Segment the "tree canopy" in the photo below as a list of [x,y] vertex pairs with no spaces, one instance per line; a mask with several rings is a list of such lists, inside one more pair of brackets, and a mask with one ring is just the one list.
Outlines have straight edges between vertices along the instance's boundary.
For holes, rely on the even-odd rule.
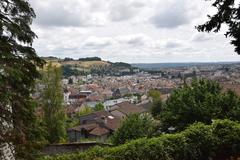
[[150,115],[146,114],[141,115],[137,114],[133,114],[123,121],[120,128],[116,131],[115,132],[111,139],[112,139],[113,144],[118,145],[118,144],[122,144],[128,141],[143,137],[148,137],[152,135],[154,133],[155,125],[153,118]]
[[35,79],[40,76],[36,67],[40,67],[43,65],[44,61],[38,57],[32,46],[33,41],[36,37],[35,33],[31,30],[30,26],[35,15],[34,11],[26,0],[1,0],[0,3],[0,114],[0,144],[13,144],[16,157],[23,157],[32,150],[33,147],[29,147],[35,136],[31,135],[32,130],[34,130],[34,121],[35,117],[33,113],[34,109],[30,95],[34,86]]
[[104,110],[104,105],[101,103],[99,103],[95,105],[94,109],[95,111],[99,111]]
[[40,102],[43,108],[44,113],[43,122],[43,123],[48,134],[47,135],[46,139],[51,143],[56,143],[60,142],[60,140],[64,138],[65,134],[65,115],[63,103],[63,94],[61,80],[62,75],[61,68],[62,67],[58,67],[54,66],[51,63],[46,66],[46,68],[43,72],[43,82],[44,88],[41,95],[41,99]]
[[239,55],[240,53],[240,4],[236,4],[238,3],[234,0],[214,0],[213,4],[211,5],[217,9],[217,13],[213,15],[212,16],[208,15],[209,21],[208,20],[205,24],[197,26],[198,31],[204,32],[208,32],[212,31],[215,32],[219,32],[223,24],[226,24],[228,27],[228,29],[226,33],[225,34],[226,37],[228,37],[232,38],[231,43],[231,44],[235,46],[235,53],[236,51]]
[[191,124],[195,122],[202,122],[206,124],[210,124],[215,119],[225,119],[225,118],[233,120],[240,120],[240,99],[235,93],[231,91],[223,92],[222,89],[218,83],[213,81],[200,79],[202,80],[195,80],[189,85],[185,85],[181,87],[174,91],[166,102],[162,111],[159,118],[162,124],[163,130],[167,131],[168,129],[172,128],[176,130],[182,130]]
[[162,111],[163,104],[160,95],[161,97],[161,95],[160,91],[156,90],[151,90],[148,92],[148,96],[151,98],[152,98],[153,103],[151,107],[151,113],[154,118],[158,116]]

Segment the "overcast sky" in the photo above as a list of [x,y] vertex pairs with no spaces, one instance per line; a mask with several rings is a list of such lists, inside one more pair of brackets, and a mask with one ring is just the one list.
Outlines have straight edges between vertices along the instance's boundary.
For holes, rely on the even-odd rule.
[[226,39],[222,31],[216,34],[198,33],[195,28],[196,25],[204,23],[207,19],[206,15],[214,13],[215,9],[211,8],[209,2],[202,0],[30,0],[32,6],[35,10],[37,17],[34,21],[33,30],[38,34],[38,39],[34,41],[34,46],[40,56],[70,57],[74,58],[98,56],[105,60],[115,61],[121,61],[131,63],[187,62],[240,61],[240,57],[234,51],[234,47],[229,44],[229,39]]

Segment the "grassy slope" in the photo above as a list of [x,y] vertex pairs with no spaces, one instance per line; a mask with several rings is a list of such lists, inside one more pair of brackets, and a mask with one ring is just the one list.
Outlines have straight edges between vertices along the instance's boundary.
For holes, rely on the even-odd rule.
[[76,66],[80,68],[84,68],[89,69],[96,66],[107,66],[111,65],[107,62],[103,61],[61,61],[63,62],[59,62],[63,65],[69,65]]

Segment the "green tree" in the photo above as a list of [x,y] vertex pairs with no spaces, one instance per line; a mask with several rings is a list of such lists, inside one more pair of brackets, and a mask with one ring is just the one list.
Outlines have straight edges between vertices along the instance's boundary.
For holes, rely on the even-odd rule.
[[104,105],[101,103],[100,103],[96,104],[96,106],[94,108],[95,111],[99,111],[104,110]]
[[[32,155],[35,143],[36,143],[36,136],[32,134],[32,131],[36,129],[36,124],[35,126],[36,118],[34,114],[35,108],[30,95],[34,86],[34,82],[40,75],[35,67],[42,67],[44,61],[38,57],[32,46],[33,41],[36,37],[35,33],[31,30],[30,26],[35,15],[33,10],[28,2],[24,0],[1,0],[0,3],[0,114],[0,145],[5,144],[13,145],[16,159],[33,159]],[[2,158],[0,152],[0,159]]]
[[234,92],[230,91],[223,93],[222,89],[218,83],[213,81],[200,79],[202,80],[194,80],[191,85],[185,85],[174,91],[166,102],[166,104],[163,110],[160,115],[160,119],[162,124],[163,130],[166,131],[170,128],[177,130],[175,131],[182,130],[189,125],[195,122],[202,122],[208,124],[212,123],[212,119],[222,119],[226,118],[234,120],[240,120],[240,100],[238,96]]
[[151,113],[154,118],[156,118],[162,111],[163,104],[161,99],[161,95],[160,91],[156,90],[151,90],[148,92],[148,96],[152,98],[153,102],[151,109]]
[[161,97],[161,93],[157,90],[151,90],[148,92],[148,96],[152,98],[154,102],[155,101],[159,101]]
[[81,116],[89,114],[95,111],[94,110],[92,107],[86,106],[83,108],[81,108],[81,109],[78,113],[77,115],[80,117]]
[[158,100],[153,102],[151,109],[151,113],[154,118],[157,118],[155,117],[159,116],[163,109],[163,104],[161,100],[160,99]]
[[43,72],[43,82],[44,88],[42,92],[41,100],[40,102],[43,108],[44,112],[43,122],[46,128],[47,134],[48,132],[46,139],[51,143],[58,143],[65,135],[65,120],[66,116],[64,112],[63,99],[63,94],[61,80],[62,75],[61,68],[59,67],[53,66],[50,62],[46,67],[46,68]]
[[141,115],[137,114],[133,114],[123,121],[120,127],[114,134],[111,138],[113,144],[117,145],[122,144],[128,141],[136,139],[143,137],[151,137],[155,130],[155,123],[153,119],[150,115],[146,114]]
[[197,26],[198,31],[205,32],[211,32],[211,31],[215,32],[219,32],[223,24],[226,24],[228,27],[228,29],[225,34],[226,37],[230,37],[231,39],[231,44],[235,46],[235,53],[236,51],[239,55],[240,53],[240,8],[240,4],[234,0],[214,0],[213,4],[211,5],[217,9],[217,13],[213,15],[212,16],[208,15],[209,21],[208,20],[205,24]]

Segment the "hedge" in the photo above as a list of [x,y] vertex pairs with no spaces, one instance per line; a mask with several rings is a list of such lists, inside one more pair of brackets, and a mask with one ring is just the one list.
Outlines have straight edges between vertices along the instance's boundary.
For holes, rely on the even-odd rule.
[[145,138],[138,139],[122,145],[114,147],[108,147],[104,148],[98,147],[93,148],[85,152],[68,154],[62,155],[50,156],[46,156],[39,159],[40,160],[196,160],[219,159],[217,158],[226,159],[232,157],[237,157],[240,153],[240,123],[227,120],[216,120],[210,125],[205,125],[201,123],[196,123],[187,128],[186,130],[179,133],[171,134],[164,134],[159,137],[149,139]]

